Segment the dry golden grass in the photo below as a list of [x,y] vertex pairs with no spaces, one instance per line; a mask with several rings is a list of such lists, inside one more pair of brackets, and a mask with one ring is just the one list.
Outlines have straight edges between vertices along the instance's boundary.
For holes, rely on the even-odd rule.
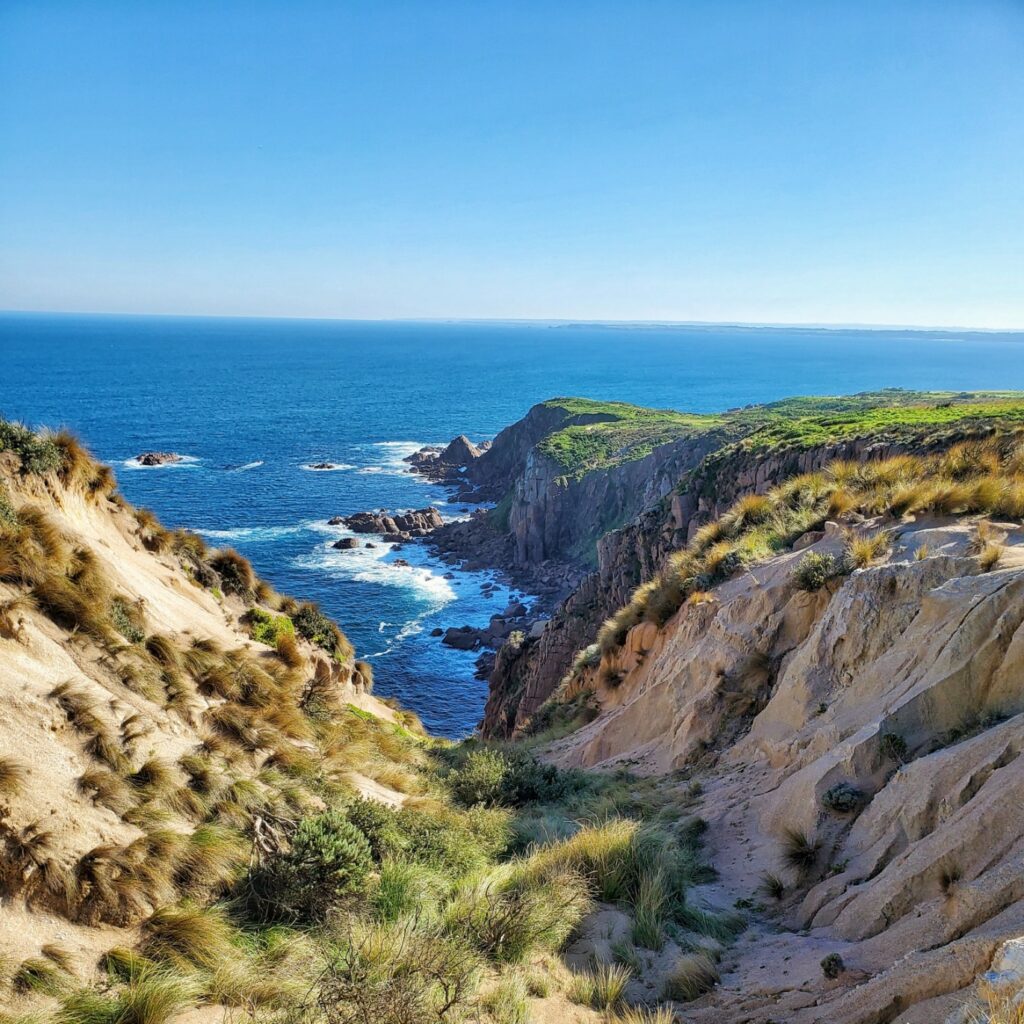
[[10,757],[1,757],[0,762],[0,796],[9,797],[19,795],[24,792],[26,782],[28,775],[28,769],[22,762]]
[[[860,462],[836,461],[822,471],[795,476],[765,494],[742,496],[726,514],[698,529],[689,545],[671,557],[667,569],[637,589],[630,602],[603,623],[596,638],[600,652],[609,653],[621,647],[631,629],[644,619],[662,626],[692,595],[705,592],[737,571],[751,566],[785,549],[808,530],[819,528],[827,519],[855,511],[869,517],[887,515],[895,518],[920,514],[957,515],[997,515],[1018,519],[1024,516],[1024,458],[1019,436],[1006,434],[981,441],[963,442],[938,455],[904,455]],[[867,566],[885,555],[891,541],[886,531],[852,537],[847,550],[849,567]],[[998,564],[996,550],[981,543],[977,550],[988,570]],[[572,671],[577,674],[591,665],[590,659],[578,658]]]

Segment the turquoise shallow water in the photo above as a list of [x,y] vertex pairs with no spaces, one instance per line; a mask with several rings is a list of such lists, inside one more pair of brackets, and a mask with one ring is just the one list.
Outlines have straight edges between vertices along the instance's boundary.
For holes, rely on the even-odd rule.
[[[889,386],[947,389],[1024,388],[1024,334],[676,327],[470,323],[380,323],[2,314],[0,320],[0,414],[36,425],[68,425],[116,469],[126,497],[156,510],[166,524],[200,530],[213,543],[235,545],[282,591],[318,600],[345,627],[361,654],[374,659],[378,689],[415,709],[434,732],[456,736],[470,731],[480,717],[487,687],[473,678],[473,654],[445,649],[428,632],[437,625],[484,624],[508,599],[504,589],[489,599],[480,591],[487,574],[460,574],[452,581],[414,545],[395,555],[383,550],[333,551],[329,544],[344,532],[325,526],[329,516],[376,508],[402,509],[434,503],[452,515],[444,490],[408,474],[400,458],[422,444],[445,441],[462,431],[477,441],[492,436],[540,399],[568,394],[704,412],[799,394],[846,393]],[[128,468],[125,461],[144,449],[176,450],[191,457],[183,466],[152,469]],[[326,474],[302,468],[323,459],[344,467]],[[395,557],[408,559],[413,567],[394,566]]]

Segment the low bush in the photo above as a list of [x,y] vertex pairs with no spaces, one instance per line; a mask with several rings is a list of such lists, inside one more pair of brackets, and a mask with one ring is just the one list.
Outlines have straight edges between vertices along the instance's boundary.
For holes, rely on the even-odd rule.
[[447,933],[464,937],[487,958],[497,962],[519,963],[535,952],[558,950],[590,907],[587,882],[582,876],[568,871],[553,874],[542,880],[532,876],[520,865],[512,864],[481,873],[464,881],[457,889],[449,905],[445,908],[443,920]]
[[563,798],[578,785],[577,777],[541,762],[527,752],[516,750],[505,752],[490,748],[472,749],[460,764],[448,777],[448,783],[454,797],[465,807],[476,805],[517,807],[528,803],[553,801]]
[[299,635],[327,652],[340,662],[348,661],[352,658],[354,651],[351,644],[336,624],[313,603],[306,602],[300,605],[292,617],[295,629]]
[[820,964],[823,974],[826,979],[833,980],[839,977],[845,969],[845,967],[842,957],[837,953],[834,952],[827,955],[821,960]]
[[711,990],[719,982],[719,972],[713,960],[705,953],[692,953],[681,956],[666,977],[663,988],[663,996],[668,999],[684,1002],[693,1000]]
[[825,808],[838,814],[849,814],[859,809],[864,803],[866,798],[864,793],[849,783],[841,782],[828,789],[822,796],[822,802]]
[[849,567],[844,559],[830,553],[808,552],[800,561],[792,572],[791,577],[794,584],[800,590],[811,592],[819,590],[832,580],[848,573]]
[[259,607],[253,607],[248,612],[246,617],[252,639],[271,647],[277,647],[279,639],[284,636],[294,636],[295,627],[291,619],[285,615],[274,615]]
[[246,903],[252,917],[262,921],[292,921],[306,923],[320,922],[347,897],[361,890],[372,865],[371,846],[362,832],[340,812],[327,812],[301,821],[293,836],[289,850],[270,859],[267,863],[250,873],[245,889]]
[[145,624],[141,607],[120,596],[115,596],[112,600],[110,606],[110,619],[113,626],[129,643],[140,643],[145,637]]
[[21,424],[0,419],[0,451],[12,451],[21,459],[21,469],[23,473],[42,474],[63,468],[62,452],[52,435],[37,433]]

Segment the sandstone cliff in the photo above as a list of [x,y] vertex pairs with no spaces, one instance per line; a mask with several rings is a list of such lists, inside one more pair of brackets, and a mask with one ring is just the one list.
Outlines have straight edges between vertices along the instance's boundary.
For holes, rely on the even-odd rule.
[[[719,988],[689,1004],[685,1020],[700,1023],[789,1021],[799,1024],[920,1024],[966,1020],[976,977],[988,969],[1004,943],[1024,931],[1024,822],[1019,814],[1024,707],[1024,531],[1020,519],[927,513],[864,519],[853,511],[797,539],[790,549],[689,599],[663,624],[641,620],[574,676],[561,697],[592,690],[598,706],[597,718],[546,749],[558,765],[628,767],[698,786],[709,851],[721,877],[704,888],[705,907],[753,907],[746,937],[724,953]],[[890,548],[852,572],[838,572],[813,587],[801,583],[801,565],[841,565],[854,540],[884,536]],[[834,979],[823,974],[822,961],[835,965]]]
[[[482,727],[485,736],[509,736],[522,727],[555,689],[569,667],[574,654],[592,640],[602,622],[626,602],[636,587],[656,574],[670,554],[686,545],[700,525],[719,515],[743,494],[760,494],[793,475],[817,470],[836,459],[877,459],[901,452],[924,452],[946,448],[969,436],[985,437],[993,428],[991,423],[966,414],[962,420],[947,424],[892,424],[880,430],[878,423],[850,424],[849,436],[822,440],[817,432],[768,444],[761,436],[764,429],[752,410],[746,410],[744,423],[757,425],[743,440],[723,445],[721,431],[713,430],[696,441],[679,444],[681,458],[667,458],[656,476],[662,495],[643,492],[640,510],[629,523],[603,533],[596,543],[597,565],[554,610],[542,635],[501,653],[490,678],[490,692]],[[594,515],[595,504],[579,499],[567,515]],[[554,505],[534,496],[533,507]],[[693,464],[690,457],[703,449],[704,458]],[[595,483],[592,488],[613,487],[609,482]],[[789,415],[789,405],[783,402],[780,414]],[[527,512],[527,518],[540,519],[539,513]]]

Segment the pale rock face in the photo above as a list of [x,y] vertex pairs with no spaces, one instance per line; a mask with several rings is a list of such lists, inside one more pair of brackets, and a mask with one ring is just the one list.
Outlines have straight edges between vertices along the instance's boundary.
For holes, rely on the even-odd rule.
[[[804,552],[790,552],[716,588],[713,603],[686,605],[660,630],[648,622],[635,627],[607,665],[621,680],[612,689],[599,683],[594,669],[578,685],[595,687],[602,711],[594,721],[549,747],[547,756],[563,765],[600,766],[624,762],[656,775],[687,767],[703,780],[708,854],[722,876],[709,890],[725,901],[754,893],[764,872],[782,874],[790,891],[780,909],[752,925],[752,939],[726,955],[721,988],[690,1005],[687,1020],[697,1024],[728,1020],[845,1024],[934,1024],[958,1010],[977,976],[991,970],[996,981],[1021,970],[1024,927],[1024,640],[1024,532],[1005,523],[1006,552],[997,570],[982,574],[970,549],[971,523],[933,520],[901,525],[891,558],[810,593],[795,590],[789,575]],[[782,839],[785,828],[800,829],[819,843],[818,864],[802,882],[784,865]],[[838,814],[822,802],[827,791],[844,782],[865,795],[860,813]],[[840,951],[848,970],[825,986],[817,961],[829,951]],[[827,530],[804,550],[838,551],[836,530]],[[887,736],[898,737],[906,752],[894,758]],[[906,560],[924,543],[931,557]]]

